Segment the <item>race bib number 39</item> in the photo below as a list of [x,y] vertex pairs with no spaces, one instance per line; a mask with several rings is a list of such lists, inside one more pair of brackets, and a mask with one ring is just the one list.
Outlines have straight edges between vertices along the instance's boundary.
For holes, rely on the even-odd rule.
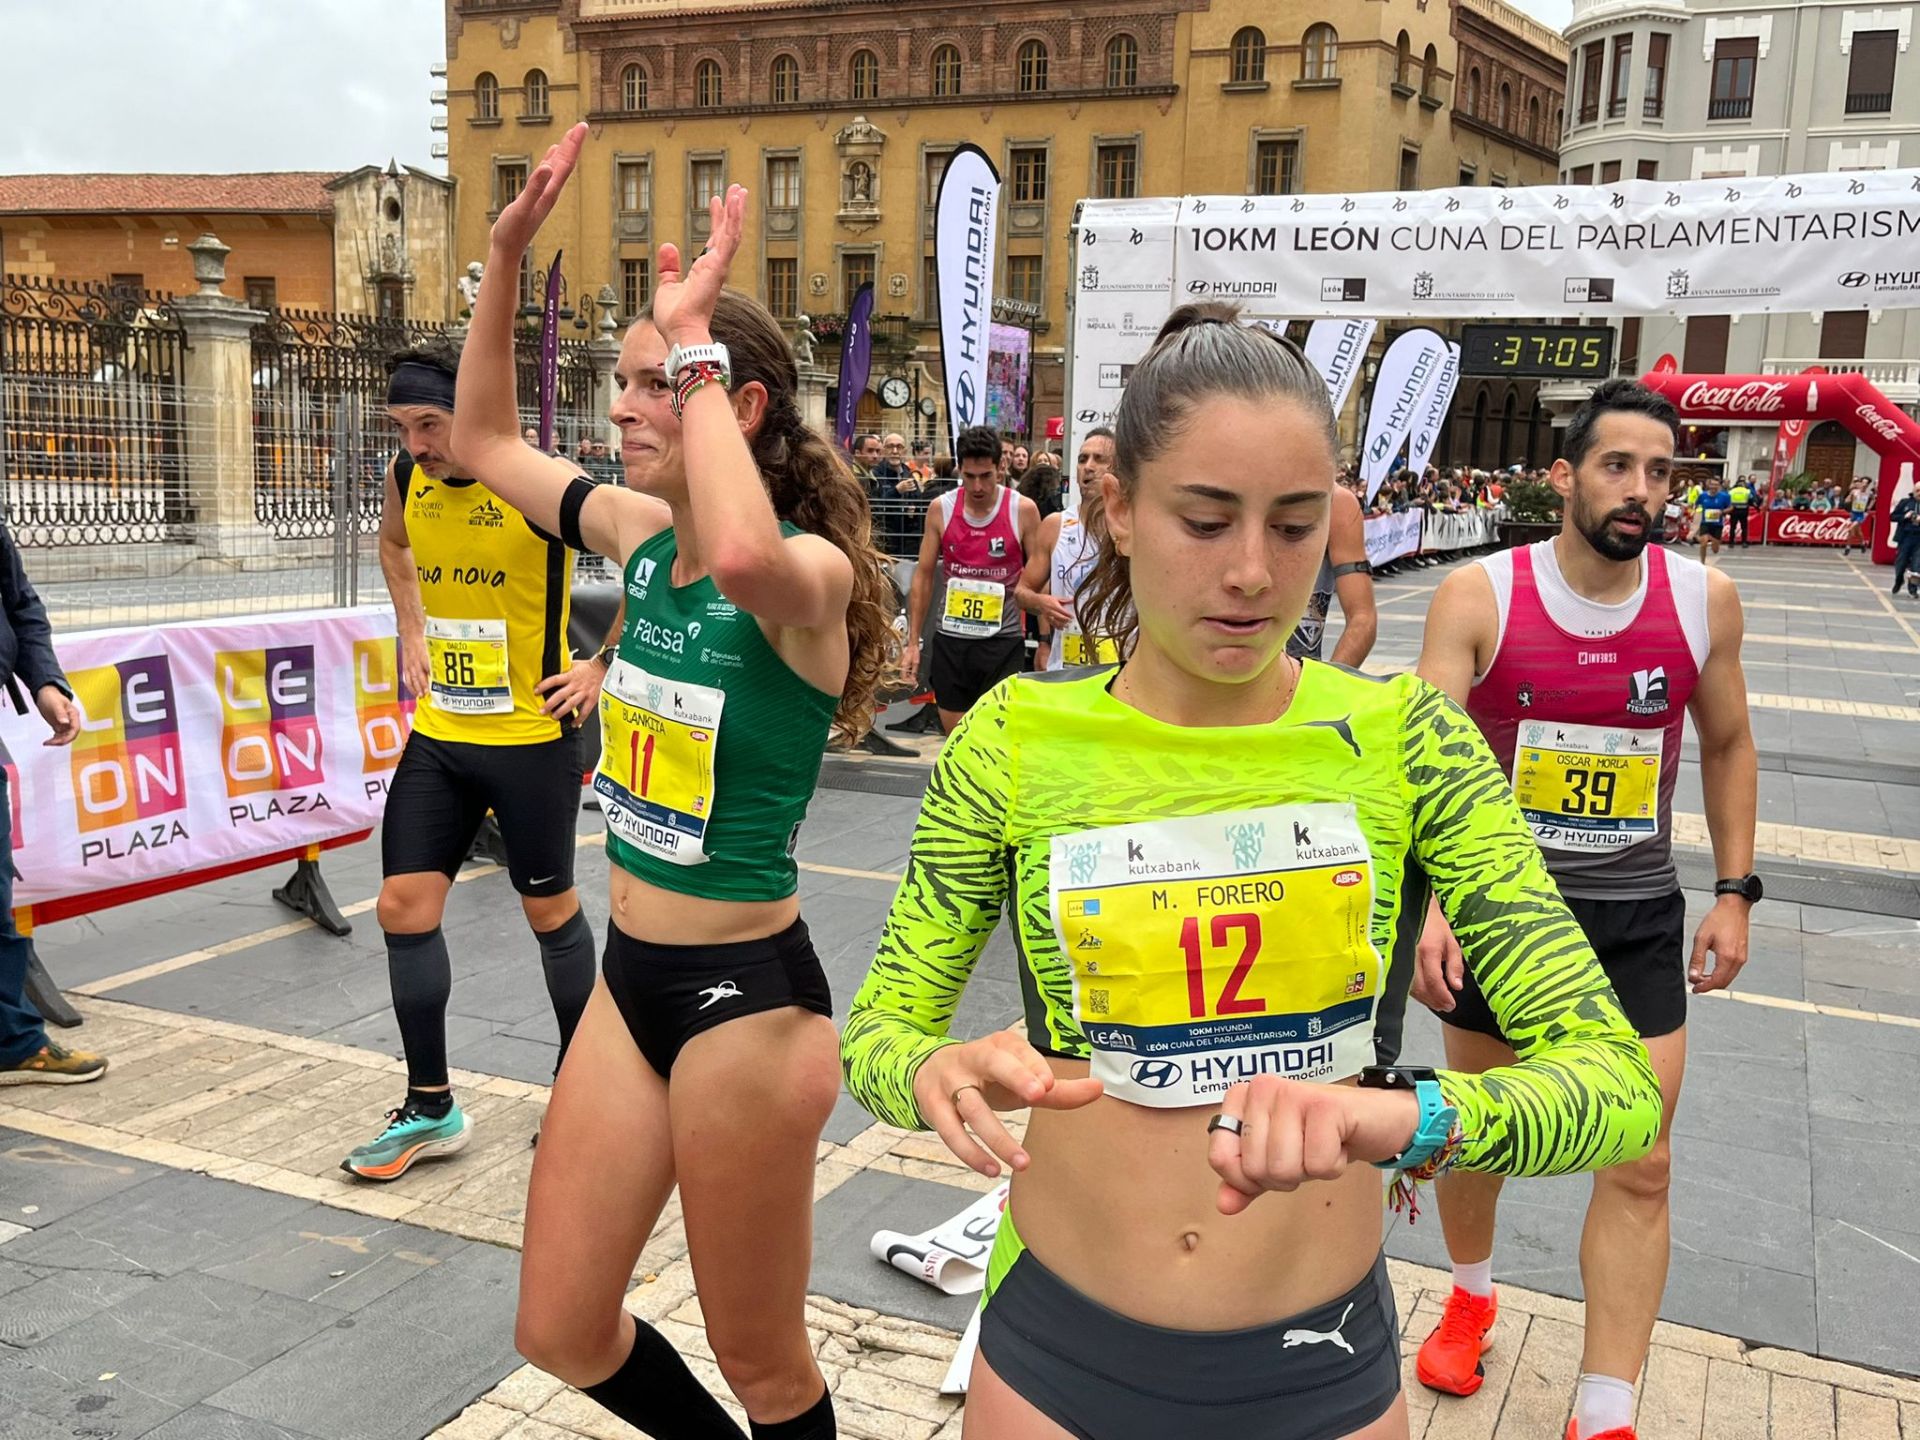
[[1658,800],[1661,771],[1662,732],[1561,724],[1550,721],[1523,721],[1518,729],[1513,768],[1514,789],[1522,814],[1542,847],[1589,853],[1615,852],[1656,837],[1659,832]]
[[436,708],[455,714],[510,713],[514,707],[509,677],[506,623],[500,619],[445,619],[427,616],[425,630],[430,666],[430,699]]
[[1004,585],[994,582],[956,578],[948,581],[941,624],[942,632],[961,638],[989,638],[999,634],[1003,623],[1006,590]]
[[1373,1018],[1385,968],[1370,939],[1373,878],[1369,848],[1350,804],[1312,804],[1222,813],[1107,828],[1052,839],[1051,899],[1054,924],[1072,975],[1076,1018],[1092,1049],[1092,1072],[1113,1096],[1144,1106],[1169,1108],[1212,1104],[1233,1085],[1261,1074],[1328,1082],[1350,1077],[1374,1061]]
[[670,863],[693,866],[706,862],[705,837],[714,809],[715,765],[724,692],[716,688],[660,679],[623,658],[614,661],[602,691],[601,708],[603,751],[594,782],[609,830],[629,844]]

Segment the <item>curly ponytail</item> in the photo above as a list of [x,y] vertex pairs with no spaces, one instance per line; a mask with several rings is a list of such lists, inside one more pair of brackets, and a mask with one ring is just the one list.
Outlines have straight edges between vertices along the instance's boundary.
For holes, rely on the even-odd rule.
[[855,577],[845,620],[850,651],[848,675],[833,723],[833,735],[847,744],[857,740],[871,727],[879,686],[897,659],[900,641],[892,623],[898,606],[889,561],[874,545],[867,493],[834,448],[805,424],[798,407],[798,376],[790,348],[772,315],[754,298],[729,288],[718,297],[711,323],[713,338],[728,348],[734,387],[758,381],[769,395],[766,416],[748,441],[777,518],[834,543],[851,561]]

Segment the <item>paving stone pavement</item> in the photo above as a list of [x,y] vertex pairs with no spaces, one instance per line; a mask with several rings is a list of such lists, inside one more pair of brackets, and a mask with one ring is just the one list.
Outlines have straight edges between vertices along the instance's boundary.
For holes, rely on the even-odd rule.
[[[88,1019],[70,1039],[112,1055],[113,1072],[98,1086],[0,1090],[0,1440],[70,1436],[316,1440],[417,1435],[524,1440],[637,1434],[511,1354],[513,1287],[527,1177],[557,1040],[534,949],[504,876],[471,866],[452,900],[455,1083],[477,1126],[471,1151],[380,1188],[354,1183],[336,1168],[404,1085],[378,933],[368,916],[345,941],[287,921],[252,875],[48,929],[37,940]],[[1838,908],[1768,902],[1736,997],[1694,1007],[1690,1068],[1677,1128],[1673,1274],[1640,1397],[1641,1436],[1920,1440],[1920,1230],[1908,1198],[1920,1188],[1920,1153],[1901,1105],[1920,1046],[1920,925]],[[1920,646],[1833,556],[1739,557],[1730,564],[1754,610],[1748,649],[1756,731],[1769,760],[1860,755],[1863,777],[1762,773],[1763,850],[1842,874],[1920,869],[1900,842],[1920,842]],[[872,1261],[864,1242],[875,1227],[943,1218],[986,1186],[931,1138],[876,1125],[844,1096],[819,1147],[812,1334],[847,1436],[954,1440],[960,1409],[936,1390],[968,1308]],[[1439,1404],[1408,1377],[1414,1435],[1449,1440],[1560,1436],[1580,1354],[1577,1243],[1585,1182],[1571,1178],[1510,1188],[1498,1244],[1504,1318],[1480,1394]],[[837,995],[846,998],[864,971],[906,846],[914,799],[882,790],[821,789],[802,840],[803,906]],[[724,1401],[694,1296],[676,1204],[670,1204],[638,1265],[628,1305],[669,1332]],[[1446,1290],[1437,1225],[1392,1230],[1390,1268],[1409,1347],[1428,1330]],[[975,1035],[1020,1013],[1011,949],[1001,935],[982,961],[955,1029]],[[1381,658],[1412,658],[1422,603],[1441,570],[1385,581],[1382,636]],[[340,901],[364,916],[379,882],[375,847],[330,853],[325,867]],[[597,818],[582,816],[581,891],[596,931],[606,923]],[[1419,1011],[1408,1018],[1409,1059],[1438,1056],[1438,1023]],[[1682,771],[1682,808],[1698,813],[1697,765]]]

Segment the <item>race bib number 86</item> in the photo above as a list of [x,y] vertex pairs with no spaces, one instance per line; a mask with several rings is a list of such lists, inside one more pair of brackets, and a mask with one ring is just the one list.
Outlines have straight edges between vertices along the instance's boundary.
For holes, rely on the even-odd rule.
[[1373,877],[1369,850],[1351,805],[1314,804],[1222,813],[1114,827],[1055,838],[1052,843],[1051,897],[1055,927],[1072,975],[1076,1018],[1092,1049],[1092,1072],[1115,1097],[1157,1109],[1210,1104],[1235,1084],[1263,1073],[1323,1082],[1347,1078],[1373,1062],[1372,1023],[1385,969],[1370,937]]

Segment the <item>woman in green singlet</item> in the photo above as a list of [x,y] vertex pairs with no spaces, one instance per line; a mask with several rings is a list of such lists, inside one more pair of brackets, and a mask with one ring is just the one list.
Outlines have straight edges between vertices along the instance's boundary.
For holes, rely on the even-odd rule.
[[[1016,676],[990,691],[946,742],[926,792],[907,871],[842,1040],[851,1090],[885,1122],[933,1131],[980,1172],[1015,1172],[990,1267],[964,1433],[972,1440],[1149,1440],[1202,1435],[1384,1440],[1407,1435],[1394,1304],[1381,1255],[1383,1166],[1407,1182],[1452,1165],[1518,1175],[1590,1170],[1642,1155],[1654,1141],[1661,1109],[1652,1069],[1522,822],[1504,775],[1464,712],[1415,676],[1374,677],[1285,654],[1324,552],[1336,463],[1327,390],[1298,347],[1213,305],[1176,310],[1121,397],[1100,554],[1078,594],[1082,627],[1126,658],[1119,667]],[[1517,1065],[1473,1077],[1395,1066],[1416,930],[1431,884],[1508,1033],[1525,1037]],[[946,1034],[970,971],[1004,913],[1017,932],[1025,1023],[963,1044]],[[1013,1140],[996,1111],[1032,1107],[1024,1143]]]
[[577,162],[588,128],[575,126],[498,218],[460,379],[454,449],[465,467],[545,529],[624,567],[626,619],[601,695],[603,753],[593,782],[608,821],[612,915],[602,973],[555,1085],[530,1183],[517,1332],[521,1352],[658,1440],[718,1440],[743,1433],[659,1333],[621,1308],[637,1261],[676,1183],[709,1344],[757,1440],[824,1440],[835,1433],[831,1404],[803,1322],[816,1145],[838,1090],[828,984],[799,915],[794,848],[830,730],[850,739],[863,732],[893,640],[887,562],[873,547],[865,492],[797,410],[795,362],[770,314],[723,284],[741,237],[747,196],[738,186],[712,205],[710,247],[686,267],[675,245],[660,246],[654,300],[626,335],[615,374],[626,486],[590,486],[571,464],[525,445],[517,422],[513,356],[514,282],[525,252]]

